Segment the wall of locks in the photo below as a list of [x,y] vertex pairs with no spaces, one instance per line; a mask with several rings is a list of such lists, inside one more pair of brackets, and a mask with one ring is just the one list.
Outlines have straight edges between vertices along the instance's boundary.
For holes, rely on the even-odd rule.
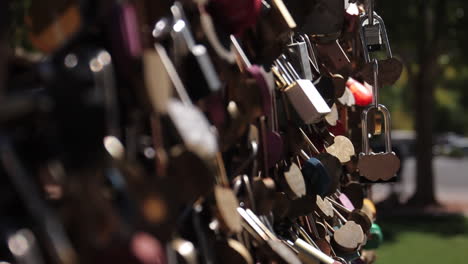
[[[382,233],[376,221],[376,210],[369,196],[370,183],[393,181],[400,164],[391,147],[389,110],[378,101],[379,87],[391,85],[399,78],[403,65],[393,58],[383,19],[374,10],[372,1],[317,0],[313,1],[287,0],[171,0],[32,1],[25,20],[31,45],[47,56],[40,59],[18,51],[9,57],[5,96],[0,106],[0,172],[1,176],[0,263],[36,264],[115,263],[170,264],[177,263],[327,263],[374,263],[376,249],[382,241]],[[375,153],[368,137],[378,135],[386,150]]]

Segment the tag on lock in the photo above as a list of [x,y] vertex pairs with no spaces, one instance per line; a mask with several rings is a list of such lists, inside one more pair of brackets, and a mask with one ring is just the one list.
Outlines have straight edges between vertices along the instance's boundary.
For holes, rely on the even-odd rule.
[[379,80],[382,85],[393,85],[399,78],[402,72],[403,66],[400,61],[393,57],[385,26],[383,19],[374,12],[372,6],[371,7],[368,13],[361,16],[360,21],[361,25],[360,30],[360,37],[366,65],[358,72],[366,82],[371,83],[373,82],[373,78],[372,59],[370,53],[379,50],[384,46],[386,52],[387,58],[379,61],[379,65],[381,74],[379,76]]

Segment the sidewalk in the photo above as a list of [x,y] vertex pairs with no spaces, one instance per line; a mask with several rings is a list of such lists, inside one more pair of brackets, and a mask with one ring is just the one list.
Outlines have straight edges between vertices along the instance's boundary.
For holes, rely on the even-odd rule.
[[[434,160],[434,166],[436,193],[436,197],[443,207],[434,209],[436,212],[462,213],[468,217],[468,158],[458,159],[443,157],[436,157]],[[415,187],[415,174],[416,162],[414,158],[410,158],[405,161],[403,165],[402,182],[394,184],[376,184],[373,188],[373,198],[376,203],[385,200],[389,196],[391,189],[391,185],[395,185],[395,189],[400,195],[400,202],[404,203],[414,193]]]

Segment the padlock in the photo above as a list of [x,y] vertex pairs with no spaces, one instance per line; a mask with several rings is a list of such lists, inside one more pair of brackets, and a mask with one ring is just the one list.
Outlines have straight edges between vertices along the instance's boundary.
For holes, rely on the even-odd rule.
[[369,250],[378,249],[383,242],[383,233],[380,226],[376,223],[373,223],[371,228],[370,230],[369,239],[368,239],[366,244],[364,247],[364,249]]
[[365,14],[361,15],[360,21],[361,25],[360,30],[360,36],[365,64],[358,74],[367,82],[372,83],[372,65],[371,63],[373,59],[369,53],[376,50],[380,50],[384,45],[387,58],[383,60],[379,60],[380,66],[380,72],[379,79],[382,85],[393,85],[399,78],[403,70],[403,66],[401,62],[395,58],[393,56],[386,29],[383,19],[372,10]]
[[[311,81],[302,79],[298,75],[293,68],[277,59],[276,61],[276,65],[282,72],[288,86],[282,90],[287,96],[290,102],[302,120],[306,124],[311,124],[319,121],[327,114],[332,111]],[[289,71],[294,74],[290,76]]]
[[[373,182],[381,180],[384,181],[388,181],[394,177],[400,167],[400,160],[392,150],[391,141],[391,120],[390,113],[386,107],[378,103],[379,79],[379,62],[374,58],[373,65],[373,73],[374,77],[373,94],[374,97],[373,104],[365,109],[362,113],[361,117],[362,137],[362,151],[359,155],[358,167],[360,175],[366,179]],[[375,153],[370,151],[369,140],[368,118],[370,110],[373,110],[382,114],[384,121],[385,152]]]
[[196,153],[201,157],[208,160],[213,159],[218,151],[218,144],[217,139],[208,121],[201,111],[193,105],[181,80],[164,47],[158,43],[155,43],[155,49],[165,69],[169,76],[180,99],[180,101],[172,98],[167,100],[167,113],[173,123],[183,142],[188,149]]
[[[175,64],[178,66],[177,60],[181,60],[180,66],[182,67],[182,71],[188,81],[192,85],[188,92],[193,101],[196,101],[212,93],[219,91],[221,87],[221,82],[208,53],[207,48],[203,45],[196,43],[189,28],[189,23],[185,16],[182,6],[177,0],[171,8],[174,19],[172,27],[174,34],[172,34],[174,42]],[[187,50],[188,54],[184,51]]]
[[243,39],[248,38],[256,51],[255,58],[257,63],[264,65],[271,66],[272,62],[283,52],[284,45],[288,43],[290,35],[296,27],[296,23],[287,9],[282,0],[272,0],[270,1],[262,1],[262,13],[254,29],[245,32]]
[[368,13],[367,11],[368,16],[367,25],[362,25],[364,33],[364,36],[367,42],[367,43],[366,47],[368,51],[377,51],[381,50],[382,42],[381,25],[378,21],[374,21],[374,14],[373,1],[368,1]]
[[286,51],[286,55],[295,69],[297,69],[299,76],[303,79],[312,80],[313,76],[311,67],[311,63],[309,61],[309,55],[307,45],[305,41],[294,41],[287,45]]
[[271,260],[272,259],[281,263],[296,264],[300,264],[301,262],[295,253],[289,247],[282,243],[276,235],[269,229],[265,225],[251,210],[239,207],[237,210],[243,221],[248,228],[244,229],[249,233],[251,237],[257,241],[257,245],[263,256],[263,254]]
[[[317,1],[314,1],[314,6],[305,19],[303,24],[299,26],[299,31],[313,37],[315,41],[324,42],[328,42],[337,39],[341,34],[344,22],[344,13],[345,15],[344,1],[340,0],[321,0]],[[302,1],[300,7],[303,7],[304,3]]]
[[363,49],[365,62],[368,63],[372,61],[369,53],[375,51],[381,50],[382,46],[385,46],[385,50],[388,58],[392,58],[393,57],[385,25],[383,20],[375,11],[371,10],[366,14],[361,15],[360,21],[361,25],[360,30],[361,43]]
[[304,164],[302,169],[302,173],[306,180],[306,188],[309,195],[314,193],[318,194],[322,196],[326,194],[330,187],[331,181],[325,168],[319,160],[315,158],[309,158]]
[[[392,179],[400,168],[400,160],[392,150],[391,141],[390,113],[384,105],[379,104],[378,106],[371,106],[364,110],[362,114],[361,127],[362,125],[362,151],[359,155],[358,168],[361,176],[373,182],[381,180],[384,181],[388,181]],[[385,152],[375,153],[371,152],[369,145],[368,128],[367,124],[368,114],[370,110],[375,110],[380,112],[384,118]]]
[[329,43],[316,44],[319,56],[323,62],[325,66],[331,74],[342,74],[343,76],[348,75],[351,70],[352,65],[350,59],[340,44],[337,40]]
[[373,95],[371,90],[367,88],[367,87],[356,80],[350,77],[347,81],[346,83],[346,87],[350,90],[355,100],[356,105],[365,107],[372,103],[372,101]]
[[299,238],[293,243],[295,249],[298,250],[299,254],[298,253],[299,258],[303,261],[303,263],[309,264],[318,263],[330,264],[334,264],[336,263],[332,258],[328,256],[318,249],[314,247],[305,241]]

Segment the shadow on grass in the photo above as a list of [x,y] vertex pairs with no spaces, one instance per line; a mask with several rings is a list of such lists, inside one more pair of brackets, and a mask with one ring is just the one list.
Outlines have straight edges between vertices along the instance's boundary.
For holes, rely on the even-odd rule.
[[391,216],[379,218],[377,222],[382,228],[385,239],[384,238],[385,243],[389,243],[396,242],[399,233],[414,232],[433,234],[444,237],[447,237],[459,235],[463,235],[468,236],[468,220],[463,215],[452,214],[448,215],[425,215],[403,216]]

